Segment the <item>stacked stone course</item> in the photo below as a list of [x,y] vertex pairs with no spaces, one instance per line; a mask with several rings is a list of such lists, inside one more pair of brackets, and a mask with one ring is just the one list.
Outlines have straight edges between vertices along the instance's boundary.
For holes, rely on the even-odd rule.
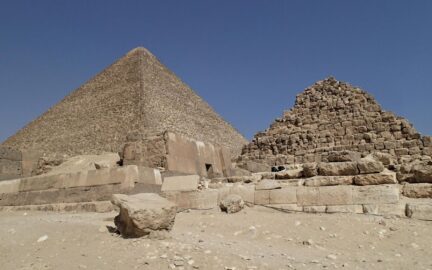
[[252,142],[243,148],[239,162],[255,161],[271,165],[328,161],[329,152],[346,150],[360,152],[363,156],[376,152],[387,153],[398,159],[402,157],[416,159],[423,155],[431,157],[432,153],[432,138],[420,135],[407,120],[392,113],[384,111],[371,95],[360,89],[330,77],[313,85],[297,96],[294,107],[290,110],[285,112],[281,118],[276,119],[266,131],[256,134]]

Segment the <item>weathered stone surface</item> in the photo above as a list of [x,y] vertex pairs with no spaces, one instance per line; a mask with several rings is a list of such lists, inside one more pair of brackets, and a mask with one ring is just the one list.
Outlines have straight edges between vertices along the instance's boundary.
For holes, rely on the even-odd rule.
[[[403,195],[410,198],[432,198],[432,184],[430,183],[420,183],[418,184],[407,184],[403,185],[402,192]],[[1,187],[1,183],[0,181],[0,185]]]
[[318,170],[320,175],[325,176],[342,176],[355,175],[359,174],[359,171],[356,162],[339,162],[335,163],[321,163],[319,164],[319,168]]
[[318,164],[314,162],[315,163],[307,163],[303,164],[303,176],[306,177],[313,177],[318,175]]
[[331,205],[326,207],[326,213],[352,213],[359,214],[363,213],[363,206],[361,205]]
[[303,208],[303,212],[310,213],[324,213],[326,212],[326,208],[328,207],[325,206],[304,206]]
[[366,185],[372,185],[393,184],[397,184],[396,173],[387,170],[381,173],[366,174],[358,175],[354,177],[354,184],[363,186]]
[[245,204],[241,196],[233,194],[231,194],[227,196],[220,202],[220,207],[222,211],[226,212],[229,214],[236,213],[242,210],[243,209]]
[[281,188],[281,184],[278,181],[274,180],[266,179],[264,179],[260,181],[255,187],[256,190],[266,190],[279,189]]
[[269,197],[269,203],[272,204],[292,204],[297,203],[297,188],[295,187],[286,187],[286,188],[270,190]]
[[370,157],[369,158],[365,158],[359,161],[358,162],[358,167],[360,174],[366,174],[379,173],[383,171],[384,169],[384,167],[382,163],[381,162]]
[[116,153],[104,153],[99,155],[81,155],[70,158],[58,166],[54,167],[50,170],[48,174],[58,174],[73,173],[92,170],[109,168],[113,168],[118,166],[118,162],[120,162],[120,156]]
[[407,212],[406,212],[408,217],[421,220],[425,220],[432,221],[432,203],[408,203],[407,206]]
[[218,190],[212,189],[204,189],[206,190],[192,191],[170,191],[162,192],[161,195],[176,204],[180,210],[193,209],[200,210],[215,209],[218,205],[218,198],[219,194]]
[[383,204],[367,204],[363,205],[363,212],[366,214],[376,215],[383,216],[388,216],[405,217],[406,215],[406,203],[404,202],[397,202],[399,203]]
[[432,164],[417,164],[412,167],[411,172],[414,176],[415,182],[432,183]]
[[255,202],[253,202],[257,205],[266,205],[270,204],[270,190],[257,190],[255,192],[255,197],[254,195]]
[[303,175],[303,168],[295,168],[293,169],[287,169],[283,171],[275,173],[275,179],[292,179],[301,178]]
[[230,187],[229,194],[235,194],[241,196],[242,199],[247,203],[253,204],[255,200],[255,186],[253,185],[240,185],[234,184],[234,185]]
[[303,206],[300,206],[295,203],[293,204],[271,204],[266,206],[274,209],[278,209],[286,211],[295,212],[302,212],[303,210]]
[[22,165],[21,161],[10,160],[6,159],[0,159],[0,180],[11,179],[20,178],[22,174]]
[[182,176],[177,176],[165,177],[161,187],[162,192],[169,191],[191,191],[198,190],[198,186],[200,178],[198,175],[180,175]]
[[150,193],[143,193],[130,196],[121,194],[114,194],[112,197],[111,202],[120,208],[120,212],[118,216],[116,216],[114,221],[117,228],[123,237],[140,237],[145,236],[153,232],[162,230],[166,231],[170,231],[174,224],[177,208],[175,204],[156,194]]
[[72,211],[75,212],[89,212],[104,213],[113,211],[115,208],[110,201],[97,201],[95,202],[90,202],[68,203],[59,203],[36,205],[10,206],[0,206],[0,211],[42,211],[47,212],[45,211],[68,212]]
[[13,179],[15,180],[0,181],[0,194],[3,193],[15,193],[19,192],[20,183],[20,179]]
[[142,166],[138,166],[138,171],[139,175],[138,180],[139,183],[150,184],[158,185],[162,185],[162,177],[160,171],[157,169],[144,167]]
[[253,173],[265,172],[269,172],[271,171],[271,167],[267,164],[255,162],[253,161],[247,161],[243,167],[245,169]]
[[352,204],[352,190],[351,186],[327,186],[325,187],[299,187],[297,190],[297,203],[300,205],[307,206],[318,205],[316,206],[337,205],[347,205]]
[[62,153],[71,155],[100,153],[104,151],[115,152],[120,152],[126,140],[127,132],[136,131],[141,134],[163,132],[167,130],[181,134],[197,140],[225,146],[234,154],[239,154],[243,145],[248,141],[217,114],[209,105],[167,68],[150,52],[144,48],[136,48],[94,77],[17,133],[6,140],[3,145],[21,149],[27,149],[31,147],[49,153]]
[[360,160],[361,156],[362,155],[358,152],[357,152],[345,150],[343,151],[333,151],[329,153],[327,158],[329,162],[341,162],[356,161]]
[[352,199],[353,204],[388,204],[397,203],[399,200],[399,187],[396,185],[375,185],[373,186],[353,186]]
[[311,178],[305,179],[304,185],[314,187],[323,186],[346,185],[349,185],[353,184],[353,180],[354,176],[316,176]]

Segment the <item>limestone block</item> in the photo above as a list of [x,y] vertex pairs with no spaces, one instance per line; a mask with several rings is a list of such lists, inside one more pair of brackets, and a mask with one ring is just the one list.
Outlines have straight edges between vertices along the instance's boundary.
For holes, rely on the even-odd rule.
[[245,169],[253,173],[264,172],[270,172],[271,170],[270,166],[266,164],[256,162],[252,161],[247,161],[245,165]]
[[42,175],[38,176],[25,178],[22,178],[20,182],[20,192],[33,191],[43,190],[54,189],[60,189],[64,187],[65,185],[63,181],[66,178],[65,175]]
[[216,208],[218,205],[218,200],[219,194],[218,190],[212,189],[204,189],[206,190],[192,191],[170,191],[162,192],[161,195],[176,204],[180,210],[191,209],[203,210]]
[[326,209],[326,213],[352,213],[359,214],[363,213],[363,206],[361,205],[328,205]]
[[9,147],[4,146],[0,146],[0,159],[5,159],[13,161],[20,161],[22,160],[22,156],[20,151]]
[[115,205],[119,207],[120,211],[119,215],[115,217],[114,222],[117,228],[124,237],[141,237],[149,234],[155,231],[170,231],[173,227],[177,209],[175,204],[156,194],[150,193],[142,193],[130,196],[122,194],[114,194],[111,201]]
[[347,150],[343,151],[334,151],[330,152],[327,158],[329,162],[339,162],[356,161],[360,159],[361,158],[361,154],[358,152],[350,151]]
[[326,176],[340,176],[355,175],[359,174],[359,171],[356,162],[338,162],[336,163],[321,163],[320,162],[318,172],[319,170],[319,175]]
[[157,169],[140,166],[138,166],[138,174],[139,172],[138,182],[141,183],[149,184],[162,185],[162,177],[160,171]]
[[220,201],[220,206],[221,210],[229,214],[235,213],[241,211],[244,207],[245,204],[241,196],[234,194],[229,194],[229,195],[222,199],[221,203]]
[[283,187],[290,186],[294,187],[295,186],[303,186],[305,182],[305,179],[289,179],[285,180],[279,180],[280,185]]
[[415,181],[417,182],[428,183],[432,183],[432,164],[417,164],[412,167],[411,172],[412,173],[414,174]]
[[382,204],[397,203],[399,200],[399,189],[398,185],[374,185],[372,186],[352,186],[352,196],[353,204]]
[[319,192],[319,204],[317,205],[348,205],[353,204],[352,199],[352,186],[346,186],[340,185],[342,186],[328,186],[320,187],[318,188]]
[[264,179],[260,181],[255,187],[256,190],[264,190],[279,189],[281,188],[281,184],[278,181],[269,179]]
[[181,176],[175,176],[165,177],[162,186],[161,190],[164,192],[165,191],[190,191],[197,190],[200,178],[199,175],[183,175]]
[[[420,183],[418,184],[407,184],[403,185],[402,192],[403,195],[410,198],[432,198],[432,184],[430,183]],[[1,186],[1,181],[0,184]]]
[[314,187],[323,186],[344,185],[352,185],[354,176],[316,176],[311,178],[305,179],[304,185],[309,186],[316,186]]
[[255,200],[255,186],[253,185],[234,185],[230,188],[229,193],[230,194],[234,194],[238,195],[247,203],[249,203],[254,204]]
[[424,147],[432,147],[432,136],[424,136],[422,139]]
[[13,179],[15,180],[0,181],[0,194],[3,193],[15,193],[19,192],[20,182],[22,180],[18,179]]
[[[216,189],[218,192],[218,202],[219,204],[221,200],[228,195],[231,194],[231,190],[232,184],[228,184],[221,187],[216,188]],[[255,193],[255,190],[254,191]]]
[[406,215],[406,203],[402,201],[399,201],[401,202],[390,204],[373,204],[363,205],[363,212],[366,214],[376,215],[383,216],[388,216],[405,217]]
[[315,163],[305,163],[303,166],[303,176],[306,177],[313,177],[318,175],[318,164],[314,162]]
[[26,150],[22,152],[22,173],[23,177],[28,177],[34,175],[38,167],[39,158],[42,157],[40,153],[36,151],[32,151]]
[[286,187],[286,188],[270,190],[269,200],[270,200],[269,204],[292,204],[297,203],[297,188],[295,187]]
[[408,217],[421,220],[425,220],[432,221],[432,203],[408,203],[406,212]]
[[367,174],[358,175],[354,177],[354,184],[363,186],[366,185],[372,185],[393,184],[397,184],[396,173],[388,170],[385,171],[381,173]]
[[360,161],[359,161],[357,165],[359,170],[360,174],[364,174],[379,173],[383,171],[384,170],[384,166],[383,165],[380,161],[372,159],[373,158],[365,158]]
[[304,206],[303,208],[303,212],[310,213],[325,213],[326,211],[326,206]]
[[257,205],[265,205],[270,204],[270,190],[256,190],[255,192],[254,201],[255,199],[254,203]]
[[317,187],[299,187],[297,190],[297,204],[302,206],[307,205],[320,205],[319,194],[319,188]]
[[119,154],[115,153],[105,153],[100,155],[81,155],[70,158],[62,163],[58,166],[52,168],[49,174],[57,174],[72,173],[91,170],[100,169],[113,168],[118,166],[117,164],[120,160]]

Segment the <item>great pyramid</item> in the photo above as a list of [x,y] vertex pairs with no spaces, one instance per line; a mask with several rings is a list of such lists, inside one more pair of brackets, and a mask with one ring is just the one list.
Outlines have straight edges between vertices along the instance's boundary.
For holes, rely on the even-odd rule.
[[212,143],[227,147],[234,154],[239,154],[242,146],[247,142],[245,138],[219,116],[211,107],[146,49],[139,47],[131,51],[66,97],[60,102],[5,141],[2,145],[22,150],[30,149],[48,154],[57,153],[72,155],[83,154],[96,154],[103,151],[118,152],[126,140],[128,133],[135,132],[147,134],[169,131],[185,135],[194,139]]
[[359,152],[365,155],[375,152],[388,153],[396,158],[407,157],[414,159],[419,156],[432,156],[432,142],[431,137],[423,136],[416,131],[412,124],[405,119],[397,116],[391,112],[384,111],[372,96],[366,92],[358,88],[330,77],[313,85],[297,96],[294,107],[290,110],[285,112],[282,117],[275,120],[268,129],[255,135],[253,141],[244,147],[238,162],[254,161],[271,165],[312,162],[326,162],[329,153],[333,151],[341,151],[345,150]]

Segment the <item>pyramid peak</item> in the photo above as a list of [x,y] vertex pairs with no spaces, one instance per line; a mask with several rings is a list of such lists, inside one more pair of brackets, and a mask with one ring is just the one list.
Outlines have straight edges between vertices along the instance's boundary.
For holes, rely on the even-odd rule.
[[132,55],[138,53],[142,53],[150,56],[154,56],[149,50],[144,47],[140,46],[139,46],[135,48],[134,48],[127,53],[127,55]]

